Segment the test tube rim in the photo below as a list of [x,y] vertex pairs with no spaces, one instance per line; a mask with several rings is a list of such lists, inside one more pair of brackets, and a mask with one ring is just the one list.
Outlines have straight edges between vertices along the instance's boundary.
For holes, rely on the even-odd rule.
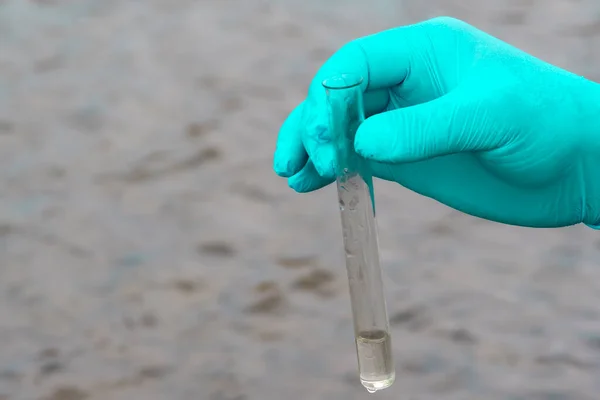
[[[360,74],[348,73],[341,73],[339,74],[333,75],[327,78],[322,81],[322,85],[325,89],[334,90],[340,90],[349,89],[354,87],[359,86],[363,83],[364,79]],[[352,83],[345,83],[346,80]],[[341,82],[345,82],[342,85]]]

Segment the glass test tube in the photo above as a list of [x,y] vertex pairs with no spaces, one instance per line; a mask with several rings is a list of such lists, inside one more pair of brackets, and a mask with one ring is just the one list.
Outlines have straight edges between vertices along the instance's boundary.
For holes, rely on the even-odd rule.
[[360,380],[363,386],[371,393],[390,387],[395,379],[395,370],[392,354],[392,349],[379,254],[372,175],[365,161],[354,152],[354,138],[358,127],[364,120],[363,96],[361,86],[363,77],[350,74],[341,74],[322,81],[326,91],[329,116],[329,129],[337,152],[337,185],[339,205],[341,215],[345,255],[354,325]]

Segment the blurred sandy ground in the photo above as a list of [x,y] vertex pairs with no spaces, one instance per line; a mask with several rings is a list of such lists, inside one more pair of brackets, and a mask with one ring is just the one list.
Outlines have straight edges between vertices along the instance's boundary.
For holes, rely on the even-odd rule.
[[[200,399],[204,400],[369,399],[358,383],[337,205],[332,187],[312,195],[297,195],[271,172],[271,156],[278,128],[288,112],[301,100],[311,76],[328,55],[348,39],[443,13],[463,18],[549,61],[593,78],[600,78],[599,7],[594,1],[524,0],[515,1],[443,0],[417,1],[277,0],[101,0],[0,0],[0,400],[65,400]],[[389,183],[377,182],[382,255],[388,276],[388,293],[398,377],[393,388],[375,395],[380,399],[443,400],[594,400],[600,391],[600,239],[597,233],[580,227],[557,230],[527,230],[491,224],[461,215]]]

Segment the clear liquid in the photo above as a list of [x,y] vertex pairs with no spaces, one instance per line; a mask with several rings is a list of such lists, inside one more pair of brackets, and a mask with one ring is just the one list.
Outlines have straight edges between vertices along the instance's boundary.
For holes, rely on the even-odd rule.
[[360,331],[356,338],[357,351],[361,384],[371,393],[390,387],[394,383],[395,377],[395,370],[392,359],[392,353],[391,338],[389,334],[382,330]]

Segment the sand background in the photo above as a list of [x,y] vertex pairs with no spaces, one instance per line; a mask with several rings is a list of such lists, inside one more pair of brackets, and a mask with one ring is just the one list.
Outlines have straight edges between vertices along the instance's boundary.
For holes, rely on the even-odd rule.
[[[462,18],[544,59],[594,79],[600,79],[600,4],[594,1],[368,0],[144,0],[0,0],[0,400],[281,400],[350,400],[371,398],[358,384],[338,211],[333,187],[308,195],[296,195],[270,168],[277,130],[289,111],[300,101],[315,70],[337,47],[357,36],[443,14]],[[600,236],[585,226],[554,230],[516,229],[467,217],[389,183],[377,182],[380,236],[398,377],[392,389],[376,394],[378,399],[435,400],[597,400],[600,388]]]

